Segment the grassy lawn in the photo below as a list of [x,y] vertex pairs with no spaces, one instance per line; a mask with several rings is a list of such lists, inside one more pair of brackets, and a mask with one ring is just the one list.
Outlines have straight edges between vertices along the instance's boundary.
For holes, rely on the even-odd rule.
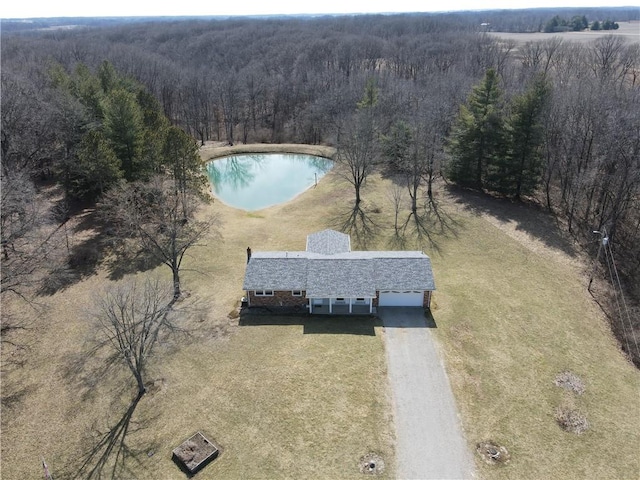
[[[457,238],[447,242],[440,255],[433,257],[438,290],[433,314],[438,327],[435,331],[445,355],[447,368],[461,411],[464,428],[470,445],[488,439],[506,447],[512,455],[509,465],[495,466],[477,460],[480,477],[489,479],[516,478],[520,479],[561,478],[624,479],[637,478],[640,473],[640,456],[636,453],[640,440],[640,386],[638,371],[621,356],[601,312],[586,293],[585,282],[575,263],[562,258],[563,254],[551,248],[541,252],[536,241],[517,241],[506,222],[488,222],[486,218],[465,216]],[[569,406],[584,413],[591,427],[585,434],[577,435],[560,430],[554,419],[556,407]],[[585,384],[585,394],[577,395],[554,385],[556,375],[567,370],[579,376]],[[521,224],[531,222],[524,215]]]
[[[221,445],[223,454],[196,478],[361,478],[357,465],[361,456],[374,451],[386,460],[385,478],[394,478],[394,435],[390,394],[386,380],[384,332],[370,320],[233,317],[240,296],[248,245],[254,250],[303,250],[307,233],[336,227],[353,200],[352,190],[332,172],[294,201],[252,213],[240,212],[215,201],[202,215],[217,214],[221,237],[212,236],[191,251],[183,273],[185,288],[193,295],[182,304],[189,336],[178,336],[162,344],[149,375],[155,382],[136,408],[127,442],[129,453],[127,478],[185,479],[170,458],[172,449],[198,429]],[[405,240],[406,249],[422,249],[432,257],[437,287],[433,312],[437,327],[434,331],[453,387],[470,450],[478,442],[490,439],[506,447],[512,455],[509,465],[488,466],[476,455],[479,478],[532,478],[603,479],[638,478],[640,433],[639,372],[622,358],[603,317],[586,292],[581,262],[547,225],[545,217],[528,210],[511,211],[507,205],[487,209],[474,197],[440,193],[439,200],[451,218],[452,230],[436,236],[437,250],[408,230]],[[25,358],[24,366],[9,365],[3,373],[3,398],[13,394],[14,402],[2,406],[2,478],[39,478],[43,456],[57,479],[70,477],[101,433],[121,419],[135,391],[125,374],[101,375],[101,359],[79,357],[92,335],[87,319],[92,296],[110,282],[107,268],[50,297],[41,298],[38,312],[25,307],[24,315],[34,318],[32,328],[23,334],[24,348],[3,347],[3,360]],[[369,249],[392,246],[393,216],[387,181],[375,175],[368,180],[362,195],[378,228],[369,240]],[[591,427],[582,436],[563,432],[553,419],[557,406],[570,403],[585,414]],[[585,394],[573,395],[553,384],[557,373],[570,369],[585,382]],[[217,155],[211,147],[205,148],[203,158]],[[162,267],[153,273],[166,275]]]
[[[191,252],[183,272],[185,288],[193,295],[180,305],[188,312],[182,325],[190,334],[178,336],[160,347],[148,377],[155,381],[134,412],[127,440],[128,469],[124,478],[186,478],[171,460],[171,450],[198,429],[222,446],[221,456],[197,475],[202,478],[360,478],[359,460],[373,451],[386,460],[385,478],[394,478],[394,442],[382,333],[371,318],[354,320],[283,317],[266,322],[229,318],[241,296],[247,244],[257,249],[304,249],[307,233],[325,226],[309,214],[334,186],[326,181],[327,190],[313,189],[292,203],[255,213],[242,213],[215,201],[203,214],[215,213],[220,219],[220,238],[213,235]],[[21,337],[26,349],[3,348],[5,359],[23,355],[27,360],[23,367],[11,367],[3,373],[3,398],[11,394],[15,401],[2,409],[2,478],[38,478],[42,475],[41,456],[46,460],[56,478],[71,478],[99,437],[123,417],[135,392],[126,372],[104,375],[100,371],[102,360],[78,355],[89,347],[92,333],[88,323],[92,296],[111,282],[106,269],[50,297],[39,298],[39,310],[24,309],[24,315],[34,318],[31,328]],[[167,276],[163,267],[152,273]]]
[[[171,363],[163,371],[168,387],[165,392],[141,403],[148,411],[169,412],[158,419],[154,429],[158,452],[170,452],[178,440],[199,429],[222,445],[223,454],[199,475],[203,478],[355,478],[359,476],[358,458],[373,450],[392,460],[393,454],[389,429],[388,407],[384,385],[385,369],[380,335],[342,335],[327,328],[327,333],[306,333],[304,318],[289,318],[277,325],[246,324],[226,341],[181,348]],[[156,459],[142,459],[147,478],[184,478],[165,454]],[[373,332],[372,319],[357,321],[369,323]],[[328,320],[313,320],[325,325]],[[346,322],[344,318],[333,322]]]

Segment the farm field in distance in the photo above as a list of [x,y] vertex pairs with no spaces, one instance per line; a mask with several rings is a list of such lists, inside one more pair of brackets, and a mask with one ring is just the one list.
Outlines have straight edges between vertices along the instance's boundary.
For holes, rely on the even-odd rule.
[[619,22],[619,29],[606,31],[605,30],[595,31],[588,30],[579,32],[568,32],[546,33],[542,32],[528,33],[494,32],[487,32],[492,36],[507,40],[512,40],[521,43],[532,41],[541,41],[556,37],[566,41],[585,43],[591,42],[599,38],[611,35],[622,38],[627,41],[631,42],[640,43],[640,21],[631,21],[629,22]]

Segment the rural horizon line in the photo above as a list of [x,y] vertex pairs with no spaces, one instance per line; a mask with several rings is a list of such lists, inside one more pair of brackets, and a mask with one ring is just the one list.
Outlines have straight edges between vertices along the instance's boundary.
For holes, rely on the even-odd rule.
[[28,16],[0,17],[1,21],[19,21],[27,23],[30,21],[41,20],[92,19],[201,19],[260,18],[291,17],[351,16],[380,15],[412,15],[429,14],[433,15],[459,13],[501,12],[508,11],[561,10],[574,10],[581,9],[590,10],[603,8],[610,9],[619,9],[640,8],[640,5],[632,5],[608,6],[603,4],[599,6],[560,6],[505,8],[487,8],[443,10],[412,11],[360,12],[327,12],[305,13],[262,13],[208,14],[142,15],[137,14],[129,15],[89,15],[85,14],[54,16]]

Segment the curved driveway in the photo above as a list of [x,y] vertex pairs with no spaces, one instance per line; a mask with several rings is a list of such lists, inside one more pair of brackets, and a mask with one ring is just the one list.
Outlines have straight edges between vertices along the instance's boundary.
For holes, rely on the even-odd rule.
[[384,326],[389,378],[393,396],[396,437],[397,476],[401,479],[465,479],[474,478],[472,457],[462,433],[455,403],[444,367],[437,353],[430,331],[427,327],[423,308],[381,307],[377,310]]

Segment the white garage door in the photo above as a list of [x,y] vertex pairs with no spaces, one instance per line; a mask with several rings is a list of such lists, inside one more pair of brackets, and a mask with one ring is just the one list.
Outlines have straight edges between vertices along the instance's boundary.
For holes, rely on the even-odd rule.
[[423,306],[423,291],[380,291],[378,306]]

